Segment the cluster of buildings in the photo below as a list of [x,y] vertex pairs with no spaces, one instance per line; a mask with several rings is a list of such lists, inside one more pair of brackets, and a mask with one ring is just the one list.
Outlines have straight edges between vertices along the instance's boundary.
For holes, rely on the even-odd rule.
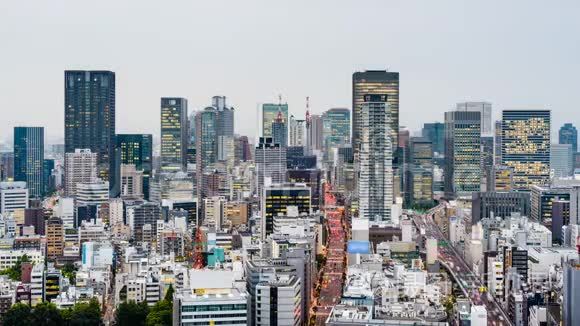
[[[214,96],[207,107],[192,110],[186,98],[166,97],[160,98],[160,134],[116,134],[115,73],[110,71],[65,71],[65,144],[45,146],[44,127],[14,127],[13,149],[0,152],[0,318],[16,301],[32,305],[48,301],[63,309],[96,297],[103,306],[105,324],[114,322],[113,310],[120,302],[144,302],[153,307],[173,288],[173,325],[382,325],[444,325],[449,322],[486,326],[491,308],[517,325],[572,324],[580,279],[577,248],[579,241],[580,156],[577,152],[577,130],[569,123],[561,128],[557,145],[552,140],[550,110],[504,110],[494,123],[491,102],[463,102],[444,114],[442,122],[425,123],[417,134],[399,125],[399,73],[384,71],[355,72],[352,81],[352,108],[333,108],[319,114],[311,111],[308,97],[304,109],[291,111],[287,102],[261,104],[256,138],[236,134],[236,111],[223,96]],[[440,247],[448,245],[468,269],[473,284],[464,281]],[[417,222],[418,216],[427,216],[444,238]]]

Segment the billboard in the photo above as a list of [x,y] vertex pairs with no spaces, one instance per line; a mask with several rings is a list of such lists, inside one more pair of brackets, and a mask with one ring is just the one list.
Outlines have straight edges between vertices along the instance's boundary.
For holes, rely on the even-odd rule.
[[347,252],[350,254],[370,254],[370,243],[367,241],[349,241],[347,247]]

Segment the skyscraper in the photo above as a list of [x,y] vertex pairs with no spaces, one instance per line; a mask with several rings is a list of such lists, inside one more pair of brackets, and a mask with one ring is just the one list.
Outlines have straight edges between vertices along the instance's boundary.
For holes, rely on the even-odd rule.
[[257,172],[256,173],[258,177],[258,192],[261,196],[265,185],[274,183],[278,184],[284,182],[286,177],[286,167],[287,149],[279,144],[273,142],[272,138],[264,138],[262,137],[255,150],[255,160]]
[[152,163],[153,151],[152,147],[153,141],[151,134],[117,134],[117,143],[116,145],[120,152],[120,160],[119,164],[130,164],[135,165],[135,168],[143,172],[143,194],[145,199],[149,199],[150,179],[152,175],[153,164]]
[[306,120],[307,140],[306,139],[307,145],[307,153],[311,154],[315,151],[319,151],[323,149],[323,121],[321,116],[316,114],[312,114],[307,116]]
[[332,108],[324,113],[322,116],[323,122],[323,139],[324,147],[327,152],[332,148],[336,148],[339,146],[349,144],[351,139],[350,132],[350,110],[343,108]]
[[278,144],[283,147],[287,147],[288,143],[287,142],[287,134],[288,136],[287,124],[283,117],[282,113],[283,112],[279,111],[277,116],[272,125],[272,138],[274,143]]
[[550,136],[551,114],[550,110],[504,110],[502,116],[502,164],[513,168],[513,181],[515,190],[530,190],[532,185],[544,185],[549,183],[550,169]]
[[567,177],[572,175],[573,171],[573,160],[574,156],[573,155],[572,144],[551,144],[550,153],[550,168],[555,178]]
[[481,116],[481,132],[482,136],[491,136],[493,131],[492,118],[492,104],[488,102],[463,102],[461,103],[457,103],[456,108],[457,111],[480,112]]
[[26,181],[30,198],[39,198],[44,195],[45,187],[43,174],[44,154],[44,127],[14,127],[14,181]]
[[296,119],[292,114],[289,119],[289,146],[305,146],[305,120]]
[[262,239],[264,239],[274,231],[274,217],[278,216],[279,214],[286,215],[288,211],[287,208],[290,206],[296,206],[299,214],[305,213],[310,215],[311,211],[311,188],[305,184],[297,183],[274,183],[265,187],[262,198]]
[[110,71],[65,71],[65,153],[74,153],[76,149],[88,149],[97,154],[97,161],[99,177],[110,182],[111,187],[115,185],[116,176],[114,175],[115,159],[114,151],[115,143],[115,73]]
[[482,185],[486,185],[485,186],[486,191],[490,189],[491,185],[489,182],[494,163],[494,136],[481,136],[481,168],[483,180],[482,181]]
[[573,325],[576,323],[572,320],[580,320],[580,310],[576,310],[576,306],[580,304],[580,291],[577,290],[580,286],[580,264],[574,260],[565,264],[563,272],[563,288],[562,317],[563,325]]
[[161,98],[161,170],[170,172],[183,170],[186,166],[187,162],[187,150],[189,142],[188,136],[187,113],[187,100],[184,98]]
[[218,125],[218,112],[216,108],[212,107],[207,107],[203,110],[198,112],[195,117],[196,147],[196,179],[198,203],[201,203],[206,191],[202,188],[204,177],[204,172],[209,168],[213,167],[218,160],[218,133],[217,129]]
[[216,130],[218,141],[218,160],[229,162],[232,166],[235,158],[234,147],[235,149],[234,140],[234,108],[226,105],[226,96],[214,96],[212,99],[212,105],[217,111],[217,126]]
[[364,102],[361,108],[362,114],[357,122],[360,127],[360,139],[359,158],[357,162],[359,174],[358,196],[359,200],[359,216],[370,220],[376,223],[387,222],[391,220],[391,207],[393,203],[392,138],[393,134],[390,129],[389,118],[388,96],[384,94],[368,94],[363,97]]
[[436,122],[434,123],[424,123],[422,130],[422,137],[428,140],[432,143],[433,152],[443,156],[444,152],[445,145],[444,130],[444,124],[440,122]]
[[501,163],[501,157],[502,147],[501,143],[502,135],[502,122],[501,120],[497,120],[496,122],[495,120],[494,141],[494,164],[496,165],[500,165]]
[[203,110],[198,112],[196,116],[196,125],[195,129],[196,133],[196,156],[197,154],[196,162],[198,167],[203,171],[204,168],[210,166],[218,161],[218,144],[217,140],[218,130],[218,112],[216,108],[212,107],[208,107]]
[[460,196],[471,196],[472,192],[480,191],[481,173],[481,147],[480,112],[460,111],[451,111],[445,113],[445,193],[451,196],[455,195]]
[[408,188],[405,192],[406,195],[410,204],[432,204],[433,200],[433,154],[432,143],[429,139],[412,137],[409,142],[409,165],[407,179]]
[[288,121],[288,104],[276,104],[268,103],[262,105],[262,137],[273,137],[272,130],[272,124],[278,116],[278,112],[282,112],[283,117],[284,121]]
[[353,93],[352,102],[352,108],[353,112],[352,119],[352,143],[355,153],[358,153],[359,147],[362,140],[362,108],[365,101],[363,96],[375,94],[387,95],[388,107],[389,111],[387,121],[391,135],[391,145],[394,151],[398,143],[399,119],[399,72],[392,72],[376,70],[370,70],[368,71],[354,73],[352,79],[353,84],[352,89]]
[[577,144],[578,133],[576,127],[570,123],[566,123],[560,128],[559,133],[559,144],[571,144],[573,152],[577,152],[578,151]]

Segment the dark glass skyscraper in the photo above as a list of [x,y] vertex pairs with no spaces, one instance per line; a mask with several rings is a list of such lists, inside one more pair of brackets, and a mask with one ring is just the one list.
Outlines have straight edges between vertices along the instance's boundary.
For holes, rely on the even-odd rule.
[[388,113],[388,122],[391,135],[391,143],[395,151],[398,143],[399,119],[399,73],[377,70],[371,70],[367,71],[354,73],[352,79],[353,102],[352,107],[353,111],[352,122],[352,136],[353,140],[352,143],[355,153],[358,153],[362,135],[362,112],[365,95],[387,95],[388,99],[387,107]]
[[443,155],[445,146],[444,131],[444,124],[440,122],[433,123],[424,123],[422,130],[422,137],[428,140],[432,143],[433,152]]
[[577,152],[578,151],[577,144],[578,133],[576,127],[570,123],[566,123],[560,128],[559,133],[559,144],[571,144],[573,152]]
[[149,190],[150,178],[152,174],[153,165],[152,162],[152,148],[153,140],[151,134],[118,134],[116,138],[116,146],[119,152],[120,158],[120,164],[134,164],[137,170],[143,170],[143,192],[145,199],[149,199]]
[[112,188],[115,183],[114,169],[115,125],[115,73],[110,71],[65,71],[65,152],[74,153],[75,149],[90,149],[93,153],[97,153],[97,160],[99,176],[105,181],[109,180]]
[[44,194],[44,179],[43,175],[44,153],[44,127],[14,127],[14,181],[26,181],[30,197],[35,198],[41,198]]
[[271,129],[272,127],[272,138],[274,143],[279,145],[283,147],[287,147],[288,143],[287,142],[288,129],[287,128],[287,123],[282,114],[282,112],[279,112],[278,115],[272,124]]
[[184,169],[187,164],[187,149],[189,144],[187,118],[187,100],[183,98],[161,98],[161,169],[164,171],[179,171]]

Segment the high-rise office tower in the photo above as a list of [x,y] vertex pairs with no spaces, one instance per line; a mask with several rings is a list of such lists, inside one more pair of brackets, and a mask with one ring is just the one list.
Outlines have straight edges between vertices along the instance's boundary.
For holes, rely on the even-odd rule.
[[212,99],[212,105],[217,111],[217,126],[216,130],[218,143],[218,161],[223,161],[227,162],[231,165],[233,165],[235,155],[234,150],[234,108],[226,105],[226,96],[214,96]]
[[188,132],[189,140],[187,152],[187,163],[190,164],[195,164],[196,162],[196,133],[195,128],[196,122],[195,118],[198,112],[194,111],[190,113],[188,120],[189,131]]
[[576,128],[573,124],[569,123],[566,123],[560,128],[559,133],[559,144],[571,144],[573,152],[577,152],[578,150],[577,143],[578,133]]
[[201,203],[205,193],[203,186],[204,174],[206,170],[213,167],[218,161],[218,133],[217,129],[218,125],[218,112],[216,108],[212,107],[207,107],[203,110],[196,113],[195,120],[195,130],[196,134],[195,138],[196,142],[196,174],[197,194],[198,202]]
[[288,104],[281,104],[283,103],[276,104],[268,103],[262,105],[262,137],[273,137],[272,130],[272,124],[278,116],[278,112],[281,112],[285,121],[288,121],[289,116],[288,111]]
[[13,152],[10,152],[6,153],[0,153],[0,181],[4,181],[13,180],[14,174],[14,154]]
[[303,325],[307,323],[302,320],[302,305],[303,295],[301,292],[301,279],[295,276],[288,276],[284,275],[275,277],[268,281],[262,281],[256,285],[256,296],[258,304],[256,309],[258,317],[255,322],[255,326],[278,325]]
[[360,127],[360,136],[359,158],[357,162],[359,174],[358,196],[359,200],[359,217],[378,223],[391,221],[391,207],[393,203],[392,136],[393,134],[390,129],[389,118],[388,95],[384,94],[369,94],[364,96],[364,102],[361,108],[362,114],[357,122]]
[[550,138],[551,112],[548,110],[504,110],[502,114],[502,165],[514,168],[513,169],[514,190],[530,190],[532,185],[544,185],[549,183],[550,169]]
[[433,152],[443,156],[444,152],[445,145],[444,132],[444,123],[438,122],[433,123],[424,123],[422,130],[422,137],[432,142],[432,146]]
[[295,206],[300,214],[304,213],[309,214],[311,213],[311,189],[308,185],[300,183],[278,183],[274,184],[265,186],[265,187],[262,199],[262,238],[264,239],[274,231],[274,217],[280,215],[278,214],[286,215],[289,206]]
[[272,139],[275,144],[278,144],[283,147],[287,147],[288,143],[287,142],[287,134],[288,136],[287,124],[283,117],[281,110],[278,115],[272,124]]
[[551,144],[550,153],[550,168],[555,178],[568,177],[572,175],[573,171],[574,163],[573,159],[574,159],[572,144]]
[[45,191],[44,188],[45,184],[43,175],[44,153],[44,127],[14,127],[14,181],[26,181],[30,198],[39,198],[43,196]]
[[76,149],[88,149],[97,154],[97,161],[99,177],[104,180],[109,180],[112,188],[115,184],[115,157],[114,153],[115,141],[115,73],[110,71],[65,71],[65,153],[74,153]]
[[296,119],[292,114],[289,119],[289,146],[305,146],[305,120]]
[[195,127],[196,135],[196,163],[200,171],[214,164],[218,161],[218,144],[217,140],[218,130],[218,111],[213,107],[208,107],[203,110],[198,112],[196,116],[196,129]]
[[575,324],[574,320],[580,320],[580,310],[575,309],[580,303],[580,291],[577,290],[580,286],[580,265],[576,260],[565,263],[563,274],[563,291],[562,314],[563,325],[573,325]]
[[240,136],[235,138],[235,159],[238,161],[248,161],[252,159],[251,150],[249,140],[247,136]]
[[322,117],[323,123],[323,142],[326,154],[333,148],[336,148],[340,146],[349,144],[351,139],[350,132],[350,110],[343,108],[333,108],[323,113]]
[[481,147],[480,112],[460,111],[445,112],[445,192],[451,196],[455,195],[460,196],[471,196],[472,192],[480,191],[481,173]]
[[185,169],[187,162],[187,149],[189,144],[187,118],[187,100],[184,98],[161,98],[161,171],[173,172]]
[[353,112],[352,119],[352,143],[355,154],[358,153],[359,148],[362,141],[362,108],[365,101],[363,96],[375,94],[387,95],[388,107],[389,111],[387,121],[391,135],[392,152],[395,150],[398,143],[399,119],[399,72],[393,72],[373,70],[354,73],[352,79],[353,102],[352,107]]
[[482,181],[482,185],[485,185],[485,189],[486,191],[490,190],[491,185],[489,181],[492,171],[494,163],[494,136],[481,136],[481,161]]
[[142,189],[144,198],[149,200],[150,178],[152,177],[153,163],[153,151],[152,147],[153,141],[151,134],[117,134],[116,144],[117,148],[120,152],[120,160],[119,164],[129,164],[134,165],[137,170],[143,172],[143,185]]
[[287,149],[279,144],[273,142],[272,138],[264,138],[262,137],[255,150],[256,173],[258,177],[257,179],[258,185],[258,192],[261,196],[265,185],[276,183],[282,183],[285,181],[287,164],[286,160],[287,158]]
[[287,175],[287,181],[293,183],[303,183],[311,188],[311,207],[313,212],[319,211],[321,202],[322,181],[322,177],[323,173],[320,169],[289,169],[286,171]]
[[433,200],[433,154],[432,143],[429,139],[412,137],[409,142],[409,158],[407,180],[408,189],[405,191],[409,204],[413,205],[432,204]]
[[481,116],[481,132],[482,136],[493,136],[492,113],[492,104],[488,102],[463,102],[461,103],[457,103],[456,108],[457,111],[480,112]]
[[502,137],[502,122],[501,120],[497,120],[496,122],[495,120],[494,141],[494,164],[496,165],[500,165],[501,163],[502,142],[501,144]]
[[44,189],[44,193],[48,195],[54,192],[56,188],[56,176],[54,175],[55,171],[55,160],[53,159],[44,159],[43,164],[43,177]]
[[324,129],[323,124],[323,120],[321,115],[314,114],[306,116],[306,127],[307,135],[306,144],[307,153],[311,154],[316,151],[321,151],[323,148],[323,131]]
[[76,149],[74,153],[65,153],[65,195],[68,197],[75,197],[77,184],[82,183],[89,183],[97,180],[97,153],[93,153],[90,149]]

